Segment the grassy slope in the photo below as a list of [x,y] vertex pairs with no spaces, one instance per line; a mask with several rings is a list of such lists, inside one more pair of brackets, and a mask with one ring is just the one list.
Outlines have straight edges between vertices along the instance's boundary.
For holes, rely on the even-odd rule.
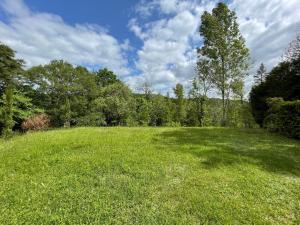
[[240,130],[216,128],[80,128],[31,134],[18,137],[6,142],[0,140],[0,224],[19,224],[23,222],[33,224],[60,224],[104,223],[121,224],[127,223],[146,224],[167,224],[226,223],[237,224],[264,223],[281,224],[300,223],[300,142],[269,134],[261,130]]

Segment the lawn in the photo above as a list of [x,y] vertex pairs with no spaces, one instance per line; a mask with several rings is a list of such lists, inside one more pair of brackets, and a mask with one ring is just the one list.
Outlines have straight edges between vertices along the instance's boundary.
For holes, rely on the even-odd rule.
[[35,133],[15,137],[9,141],[0,140],[0,224],[206,224],[300,224],[300,142],[268,133],[262,130],[255,130],[220,128],[77,128]]

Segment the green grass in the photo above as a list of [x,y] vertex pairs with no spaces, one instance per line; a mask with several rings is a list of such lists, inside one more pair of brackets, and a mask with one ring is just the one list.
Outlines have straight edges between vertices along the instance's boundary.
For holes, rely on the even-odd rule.
[[0,224],[207,224],[300,224],[300,142],[275,135],[269,134],[262,130],[253,130],[214,128],[78,128],[74,129],[43,132],[19,136],[7,141],[0,140]]

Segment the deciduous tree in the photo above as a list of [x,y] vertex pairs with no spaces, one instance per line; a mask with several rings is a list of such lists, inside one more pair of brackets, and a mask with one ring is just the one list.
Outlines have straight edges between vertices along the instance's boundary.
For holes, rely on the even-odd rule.
[[200,34],[204,40],[204,45],[199,51],[200,56],[208,60],[211,67],[213,67],[214,72],[213,81],[214,86],[220,91],[222,99],[222,125],[226,125],[226,119],[229,101],[232,91],[232,84],[238,80],[243,80],[247,73],[249,57],[249,51],[245,44],[245,41],[240,32],[235,12],[230,10],[225,3],[219,3],[212,11],[212,13],[205,11],[201,17]]

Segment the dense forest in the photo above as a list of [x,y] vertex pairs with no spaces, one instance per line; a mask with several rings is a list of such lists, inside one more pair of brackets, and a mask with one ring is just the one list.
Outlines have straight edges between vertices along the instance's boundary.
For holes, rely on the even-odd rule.
[[[50,127],[93,126],[221,126],[240,127],[271,126],[264,122],[270,107],[267,102],[269,97],[281,97],[287,101],[299,99],[299,39],[294,42],[298,44],[298,50],[294,51],[268,74],[262,63],[256,75],[256,84],[253,88],[250,95],[250,105],[245,95],[244,81],[249,72],[250,64],[250,54],[244,39],[240,33],[235,12],[230,10],[225,3],[219,3],[211,13],[206,12],[202,15],[199,33],[204,41],[202,47],[197,49],[198,59],[195,68],[196,75],[188,88],[184,89],[183,85],[178,83],[173,89],[173,93],[169,93],[165,96],[154,92],[148,82],[142,85],[140,93],[135,93],[111,71],[105,68],[95,71],[91,71],[82,66],[75,66],[63,60],[54,60],[45,65],[41,65],[25,69],[24,60],[16,59],[14,50],[4,44],[0,44],[0,94],[1,98],[0,105],[1,118],[0,123],[0,133],[7,137],[14,131],[38,130]],[[215,92],[217,97],[211,99],[207,94],[211,91]],[[299,116],[299,105],[295,113]],[[296,49],[295,44],[289,49]]]

